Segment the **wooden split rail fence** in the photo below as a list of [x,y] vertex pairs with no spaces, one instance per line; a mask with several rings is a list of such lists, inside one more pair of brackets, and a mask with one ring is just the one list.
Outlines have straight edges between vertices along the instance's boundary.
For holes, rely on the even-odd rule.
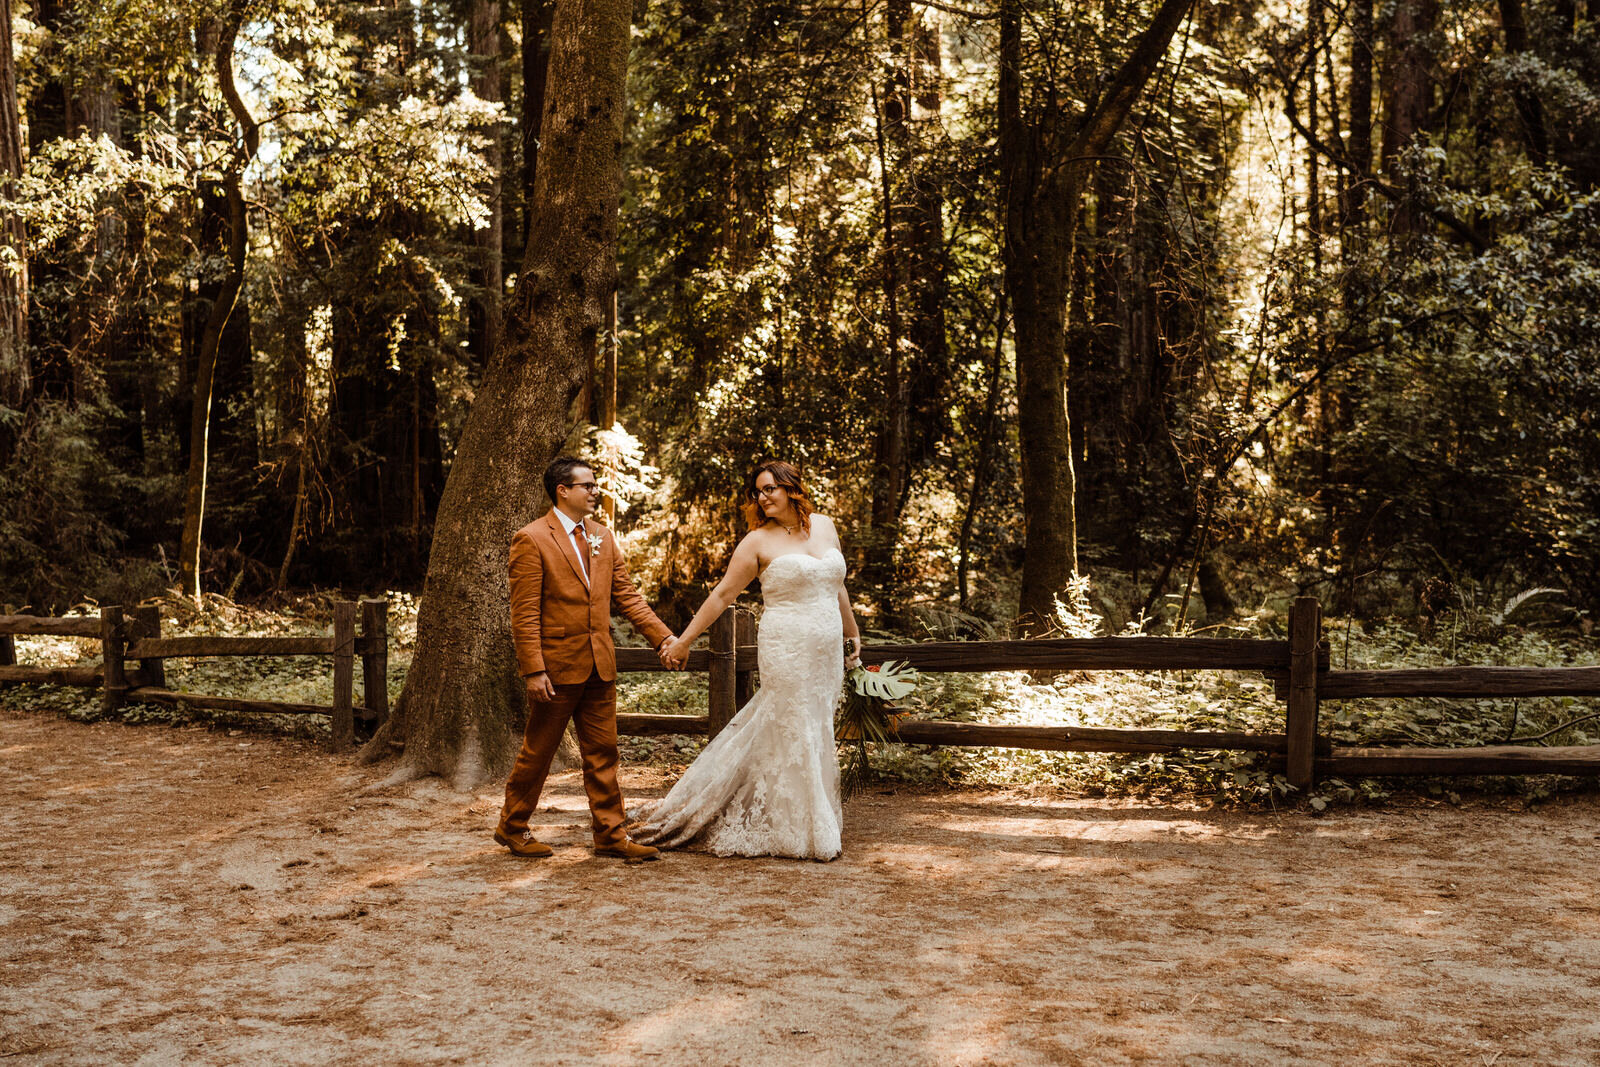
[[[1318,776],[1352,777],[1397,775],[1600,774],[1600,745],[1552,747],[1504,745],[1469,748],[1381,748],[1337,746],[1318,731],[1320,705],[1327,701],[1374,697],[1475,697],[1600,696],[1600,667],[1558,668],[1459,667],[1368,671],[1331,671],[1328,646],[1321,633],[1321,608],[1316,598],[1302,597],[1293,602],[1288,640],[1141,637],[867,645],[861,652],[865,664],[899,660],[926,672],[1217,670],[1262,672],[1275,680],[1275,695],[1286,704],[1284,733],[1003,725],[911,720],[898,725],[897,740],[915,744],[1008,747],[1062,751],[1165,753],[1186,749],[1262,751],[1280,760],[1288,780],[1296,789],[1308,789]],[[714,736],[750,695],[749,673],[756,669],[755,626],[749,615],[729,610],[710,631],[710,651],[693,653],[687,668],[710,671],[708,716],[618,714],[618,732],[633,734],[710,734]],[[618,669],[644,672],[664,669],[649,649],[618,649]]]
[[[901,722],[896,737],[904,743],[1162,754],[1187,749],[1261,751],[1280,761],[1290,784],[1303,791],[1319,776],[1557,774],[1600,775],[1600,745],[1547,747],[1502,745],[1468,748],[1387,748],[1336,746],[1317,729],[1322,702],[1372,697],[1475,697],[1600,696],[1600,667],[1553,668],[1468,666],[1372,671],[1332,671],[1316,598],[1295,600],[1287,640],[1144,637],[866,645],[861,658],[868,664],[900,659],[926,672],[1220,670],[1261,672],[1274,679],[1276,696],[1286,704],[1284,733],[1002,725],[932,721]],[[187,704],[235,711],[324,713],[333,716],[335,744],[351,744],[357,716],[372,725],[386,717],[386,601],[362,601],[363,632],[355,634],[356,603],[337,604],[333,637],[293,638],[160,637],[157,609],[140,607],[125,620],[120,609],[106,607],[99,618],[51,619],[0,615],[0,679],[103,687],[108,707],[130,699]],[[322,706],[177,693],[165,688],[162,661],[177,656],[307,654],[334,657],[335,705]],[[692,651],[686,669],[708,673],[708,715],[696,716],[623,713],[617,716],[619,734],[712,734],[718,733],[751,696],[757,664],[755,619],[746,612],[730,608],[709,630],[709,649]],[[59,634],[102,638],[105,668],[17,668],[9,634]],[[664,670],[650,649],[618,648],[618,670],[636,672]],[[353,657],[363,659],[365,708],[352,706]]]
[[[334,745],[346,748],[355,742],[359,723],[368,734],[387,717],[387,600],[365,599],[359,602],[335,602],[332,635],[282,637],[162,636],[159,607],[104,607],[98,616],[56,618],[0,614],[0,682],[63,684],[102,689],[102,706],[109,711],[129,702],[178,704],[224,711],[282,714],[329,714]],[[329,656],[333,662],[333,704],[328,705],[239,698],[167,689],[165,663],[167,659],[224,656],[307,656]],[[98,638],[103,652],[100,667],[46,668],[16,665],[14,638],[19,635],[47,635]],[[354,668],[357,657],[362,663],[362,705],[354,702]]]

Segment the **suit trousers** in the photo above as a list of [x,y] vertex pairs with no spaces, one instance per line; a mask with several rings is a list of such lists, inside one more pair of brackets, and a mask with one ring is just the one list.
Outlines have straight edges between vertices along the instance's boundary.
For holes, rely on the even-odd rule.
[[522,834],[535,810],[567,722],[573,723],[582,759],[583,780],[591,811],[595,846],[613,846],[625,838],[623,803],[617,779],[618,755],[616,721],[616,685],[593,673],[586,682],[554,686],[554,699],[548,702],[531,700],[523,744],[507,783],[500,824],[507,834]]

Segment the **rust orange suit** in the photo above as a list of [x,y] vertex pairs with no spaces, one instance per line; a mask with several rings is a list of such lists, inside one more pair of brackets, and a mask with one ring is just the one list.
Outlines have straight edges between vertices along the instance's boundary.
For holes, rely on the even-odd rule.
[[567,722],[573,721],[582,757],[584,783],[592,815],[595,845],[604,848],[623,840],[624,809],[617,781],[616,664],[610,616],[615,607],[656,647],[673,635],[639,595],[609,528],[586,518],[583,523],[586,560],[580,561],[578,545],[552,510],[516,532],[510,547],[510,612],[514,644],[523,678],[545,671],[556,689],[553,701],[531,700],[524,741],[507,784],[500,826],[508,834],[520,834],[527,829]]

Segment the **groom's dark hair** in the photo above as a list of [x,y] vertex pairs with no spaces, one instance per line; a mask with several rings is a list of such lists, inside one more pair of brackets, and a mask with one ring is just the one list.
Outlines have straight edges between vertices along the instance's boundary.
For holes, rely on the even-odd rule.
[[552,505],[557,502],[557,487],[570,484],[573,469],[580,467],[588,467],[592,470],[592,465],[585,460],[567,456],[561,456],[553,460],[547,467],[543,478],[545,490]]

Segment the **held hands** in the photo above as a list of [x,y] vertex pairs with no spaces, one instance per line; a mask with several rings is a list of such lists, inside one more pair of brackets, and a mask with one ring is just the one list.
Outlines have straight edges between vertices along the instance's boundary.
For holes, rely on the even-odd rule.
[[859,637],[846,637],[845,642],[845,655],[844,666],[847,671],[852,669],[860,664],[860,651],[861,645]]
[[659,659],[665,667],[671,670],[682,670],[686,664],[689,650],[689,644],[678,637],[668,637],[657,649]]
[[553,683],[546,672],[540,672],[526,677],[526,688],[529,701],[549,702],[553,700],[555,695]]

